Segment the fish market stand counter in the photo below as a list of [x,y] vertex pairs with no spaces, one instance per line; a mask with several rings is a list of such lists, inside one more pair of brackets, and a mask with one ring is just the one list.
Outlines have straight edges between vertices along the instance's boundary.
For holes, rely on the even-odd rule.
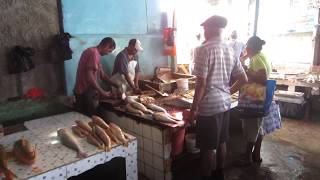
[[[150,179],[159,180],[172,180],[172,166],[173,156],[170,156],[180,149],[184,142],[184,127],[174,126],[168,124],[164,124],[153,120],[151,115],[146,115],[142,116],[131,113],[127,111],[123,108],[118,107],[119,103],[113,103],[105,101],[101,103],[101,104],[105,111],[105,116],[110,120],[120,126],[124,131],[129,133],[136,137],[138,141],[138,171],[145,176]],[[238,103],[236,97],[232,101],[231,109],[232,108],[236,107]]]
[[82,120],[88,122],[92,119],[77,112],[70,112],[68,113],[42,118],[26,122],[24,124],[28,129],[27,131],[19,132],[5,136],[0,139],[0,144],[4,145],[7,151],[12,149],[14,142],[22,138],[26,139],[33,144],[36,145],[37,153],[36,162],[32,165],[23,165],[16,162],[11,158],[8,162],[8,167],[17,177],[17,179],[48,180],[66,179],[80,174],[95,167],[96,166],[108,162],[116,157],[121,157],[125,158],[126,174],[127,180],[138,180],[137,161],[137,140],[135,137],[128,134],[129,138],[129,144],[127,148],[121,145],[112,144],[112,149],[108,152],[101,150],[90,144],[84,139],[77,138],[84,152],[88,154],[88,157],[84,158],[77,158],[77,153],[74,151],[61,144],[57,136],[57,129],[62,128],[70,127],[75,124],[75,120]]

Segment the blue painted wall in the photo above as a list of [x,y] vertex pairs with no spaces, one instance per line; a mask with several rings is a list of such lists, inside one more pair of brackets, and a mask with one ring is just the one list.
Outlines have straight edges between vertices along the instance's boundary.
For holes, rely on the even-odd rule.
[[129,39],[134,38],[139,38],[145,51],[140,53],[140,65],[143,76],[149,76],[153,74],[153,71],[156,66],[168,66],[168,58],[162,55],[162,35],[161,30],[164,25],[163,14],[160,10],[159,0],[123,0],[119,1],[109,0],[97,0],[93,1],[83,0],[78,0],[76,4],[71,0],[62,0],[63,11],[65,32],[68,32],[75,37],[70,40],[70,44],[73,51],[73,58],[65,62],[65,68],[67,88],[68,95],[71,95],[75,82],[76,72],[79,59],[83,50],[89,47],[95,46],[105,37],[109,36],[114,38],[117,46],[113,53],[103,57],[101,61],[106,73],[111,74],[115,57],[117,53],[127,46]]

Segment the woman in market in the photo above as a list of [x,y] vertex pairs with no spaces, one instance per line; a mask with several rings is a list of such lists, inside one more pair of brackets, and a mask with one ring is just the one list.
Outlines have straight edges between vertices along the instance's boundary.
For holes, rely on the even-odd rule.
[[[268,134],[281,127],[281,119],[279,110],[279,106],[274,102],[272,102],[267,116],[260,118],[252,118],[243,120],[243,129],[245,133],[247,144],[246,151],[244,157],[236,164],[241,165],[251,165],[253,162],[258,163],[262,163],[261,152],[261,146],[264,135]],[[266,80],[268,79],[272,69],[270,64],[267,60],[265,55],[261,51],[265,41],[260,39],[258,36],[252,36],[247,42],[246,53],[247,51],[246,57],[249,57],[250,61],[247,73],[248,78],[249,82],[253,82],[263,84],[265,84]]]

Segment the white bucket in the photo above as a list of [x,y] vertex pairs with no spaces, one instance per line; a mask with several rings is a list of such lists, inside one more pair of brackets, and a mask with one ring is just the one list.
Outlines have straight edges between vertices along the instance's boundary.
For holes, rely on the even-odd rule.
[[188,81],[188,79],[187,79],[181,78],[183,79],[178,79],[176,80],[177,86],[178,89],[185,90],[189,90]]
[[186,148],[187,152],[192,153],[197,153],[201,150],[197,148],[196,147],[196,134],[192,133],[188,134],[186,134],[185,139]]

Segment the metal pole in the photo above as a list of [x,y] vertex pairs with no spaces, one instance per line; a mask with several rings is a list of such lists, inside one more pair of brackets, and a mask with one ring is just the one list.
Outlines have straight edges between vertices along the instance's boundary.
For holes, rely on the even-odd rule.
[[320,9],[318,9],[317,25],[316,26],[316,34],[314,38],[315,42],[314,47],[314,54],[313,65],[320,65],[320,54],[319,50],[320,46],[320,26],[319,28],[320,20]]
[[256,0],[255,16],[254,23],[254,30],[253,35],[256,36],[257,34],[258,19],[259,14],[259,10],[260,0]]

